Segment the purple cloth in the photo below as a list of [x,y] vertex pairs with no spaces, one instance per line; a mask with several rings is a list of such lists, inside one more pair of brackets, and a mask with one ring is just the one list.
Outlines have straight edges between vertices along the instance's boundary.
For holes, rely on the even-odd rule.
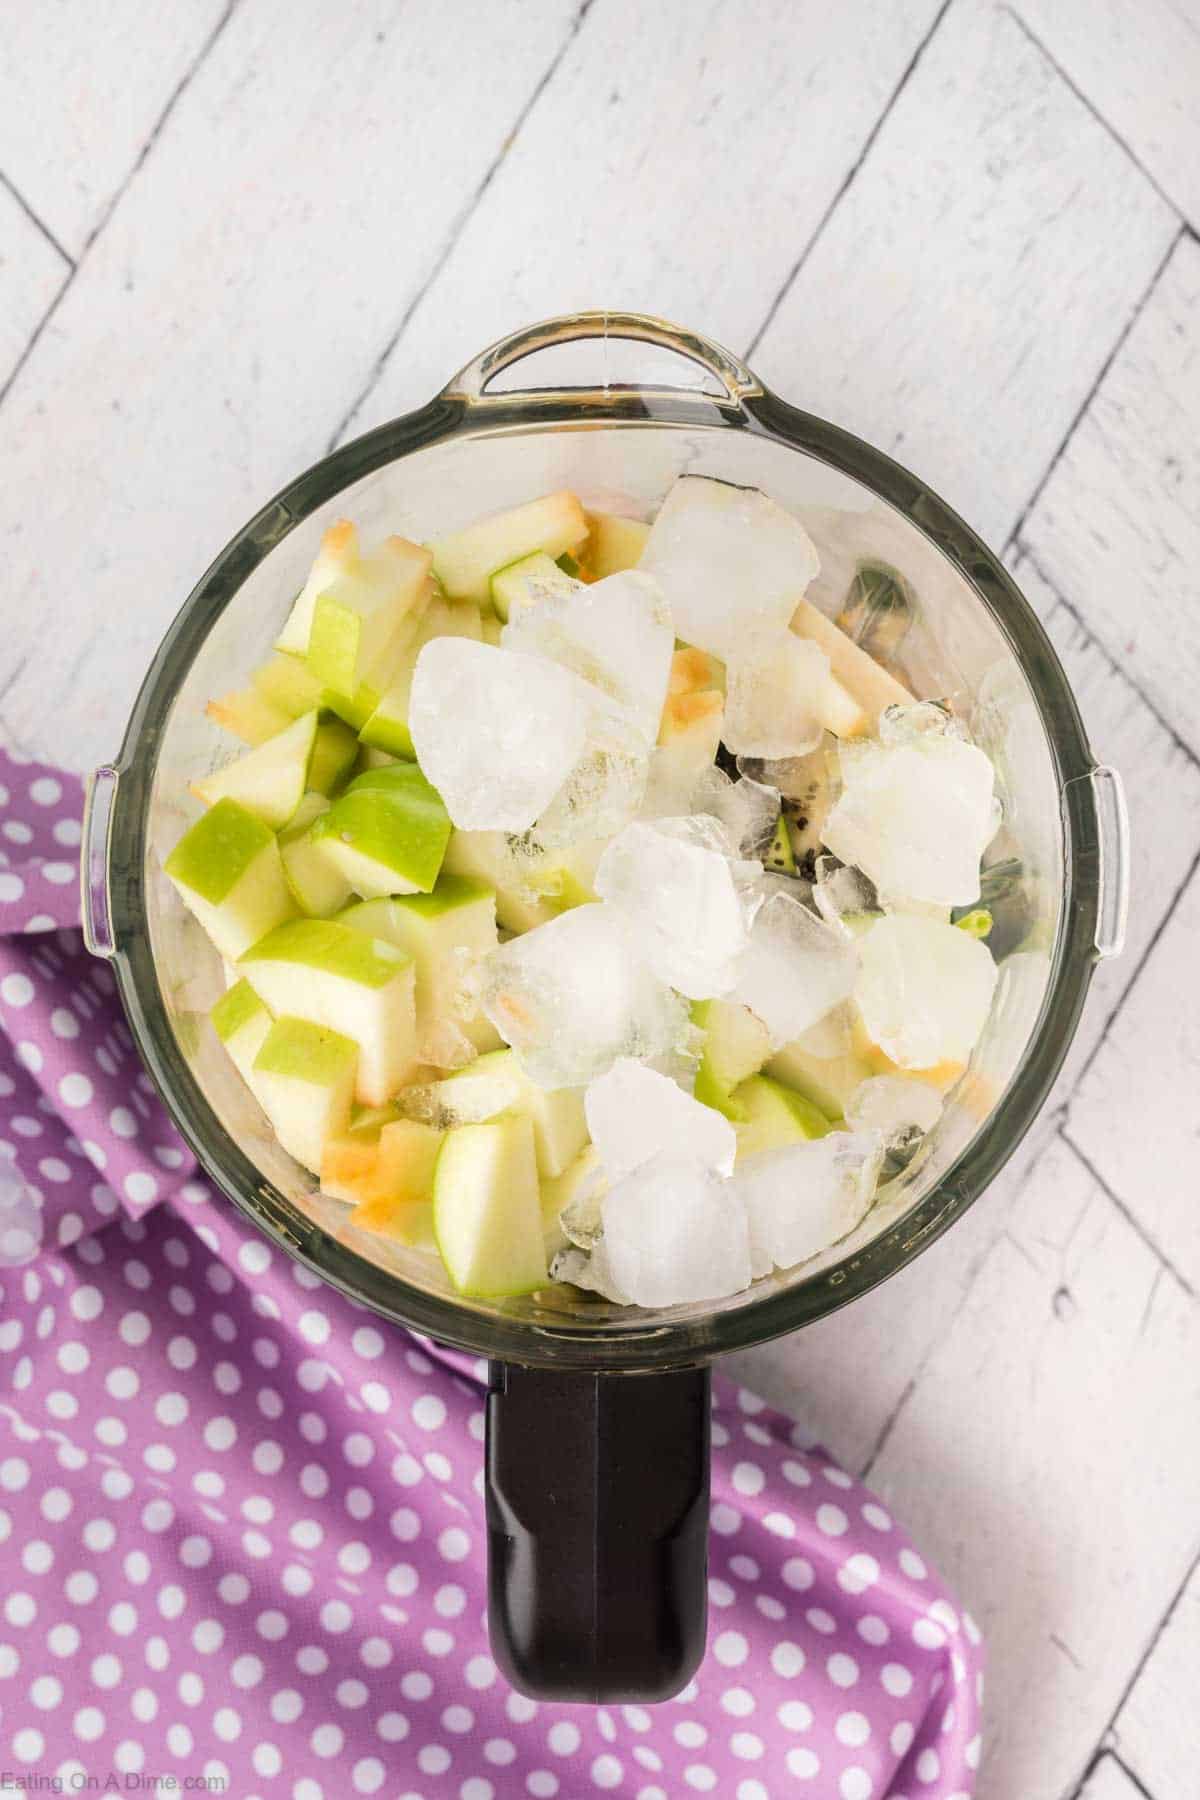
[[[487,1654],[481,1496],[482,1364],[423,1344],[337,1295],[271,1247],[201,1178],[141,1070],[106,967],[88,958],[74,925],[81,789],[75,777],[0,758],[0,1130],[40,1210],[0,1209],[0,1523],[5,1575],[0,1637],[0,1776],[39,1792],[35,1777],[118,1774],[111,1791],[151,1791],[151,1776],[214,1777],[208,1789],[246,1800],[344,1800],[357,1794],[427,1800],[612,1793],[648,1800],[710,1792],[740,1800],[808,1793],[823,1800],[966,1800],[979,1762],[980,1634],[886,1510],[787,1419],[729,1381],[716,1382],[709,1653],[679,1699],[656,1708],[537,1705],[509,1689]],[[26,1217],[43,1239],[31,1260]]]

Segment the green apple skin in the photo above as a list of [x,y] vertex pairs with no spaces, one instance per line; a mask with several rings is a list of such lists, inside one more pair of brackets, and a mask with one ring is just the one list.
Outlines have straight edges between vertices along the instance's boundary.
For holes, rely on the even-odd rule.
[[307,782],[309,791],[330,797],[350,773],[359,751],[358,736],[346,723],[335,717],[321,720],[317,728],[308,770]]
[[426,643],[437,637],[454,636],[480,641],[484,633],[479,608],[472,602],[453,602],[439,596],[431,600],[413,638],[406,647],[398,665],[370,715],[359,727],[362,744],[411,760],[416,756],[407,722],[412,678],[419,653]]
[[786,1046],[769,1059],[765,1067],[766,1074],[804,1096],[835,1122],[843,1119],[846,1106],[862,1082],[879,1073],[879,1068],[856,1048],[831,1058],[820,1058],[794,1044]]
[[561,1250],[567,1248],[568,1240],[560,1222],[563,1211],[586,1189],[601,1185],[599,1152],[589,1141],[556,1177],[542,1177],[540,1187],[542,1215],[546,1252],[548,1263]]
[[364,1106],[385,1106],[411,1076],[418,1062],[414,990],[415,969],[412,959],[392,944],[374,939],[331,920],[299,919],[275,931],[253,946],[239,966],[267,1006],[278,1016],[294,1015],[351,1039],[360,1047],[354,1098]]
[[432,890],[442,865],[451,828],[444,804],[415,763],[399,763],[360,774],[312,829],[313,843],[328,845],[331,855],[356,890],[366,898],[385,897],[396,893]]
[[295,914],[296,908],[285,879],[275,836],[262,822],[232,800],[220,800],[191,827],[166,859],[164,870],[223,957],[233,963],[259,939]]
[[253,1063],[254,1090],[283,1148],[307,1169],[318,1173],[325,1143],[347,1128],[354,1093],[358,1046],[343,1035],[300,1018],[280,1017],[272,1024]]
[[220,1041],[244,1081],[257,1099],[258,1091],[253,1072],[254,1062],[272,1026],[272,1015],[247,981],[243,978],[230,987],[212,1009],[209,1016]]
[[733,1098],[742,1115],[736,1127],[738,1140],[737,1161],[758,1152],[823,1137],[832,1128],[829,1120],[805,1097],[769,1077],[757,1075],[744,1080],[734,1091]]
[[312,842],[311,827],[329,808],[330,802],[321,794],[309,793],[305,797],[289,825],[279,833],[278,842],[285,877],[300,911],[311,917],[330,918],[345,907],[353,892],[348,881],[323,847]]
[[318,729],[318,716],[315,710],[290,723],[283,731],[191,786],[194,793],[210,806],[223,799],[231,799],[262,820],[271,830],[278,830],[290,820],[303,796]]
[[464,1296],[487,1298],[515,1297],[544,1287],[548,1279],[532,1125],[527,1117],[508,1116],[482,1123],[459,1126],[446,1134],[434,1172],[433,1224],[437,1247],[452,1284]]
[[433,545],[433,569],[448,595],[482,603],[489,599],[491,577],[499,570],[535,552],[544,551],[552,560],[583,542],[587,535],[587,518],[575,495],[563,490],[477,521],[464,529],[436,540]]
[[771,1051],[768,1030],[747,1007],[735,1002],[712,999],[693,1003],[690,1021],[706,1034],[694,1086],[694,1097],[736,1123],[745,1115],[733,1095],[733,1090],[748,1077],[760,1071]]

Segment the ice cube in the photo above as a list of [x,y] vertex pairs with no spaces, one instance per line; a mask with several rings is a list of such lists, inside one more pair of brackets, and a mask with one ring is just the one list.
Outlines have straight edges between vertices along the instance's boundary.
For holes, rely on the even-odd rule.
[[995,830],[992,765],[981,750],[954,737],[937,734],[891,748],[864,746],[851,757],[842,752],[843,791],[824,826],[824,843],[845,863],[863,869],[884,899],[910,900],[943,906],[970,905],[978,899],[980,859]]
[[549,805],[536,822],[537,835],[545,846],[559,848],[590,839],[610,837],[636,816],[643,802],[649,765],[650,746],[633,714],[591,689],[594,698],[589,706],[583,752]]
[[518,1055],[529,1078],[548,1089],[584,1085],[622,1056],[650,1057],[669,1052],[688,1040],[687,1004],[638,960],[617,913],[605,904],[580,905],[504,944],[488,956],[483,979],[483,1010]]
[[727,668],[727,692],[722,737],[729,748],[740,754],[767,759],[788,759],[808,754],[822,741],[826,708],[824,697],[829,681],[829,658],[819,646],[784,629],[773,634],[748,637],[729,658]]
[[529,828],[550,802],[583,753],[592,692],[574,674],[542,659],[467,639],[440,637],[426,644],[418,657],[411,686],[409,724],[416,755],[426,776],[441,795],[452,820],[460,829],[520,832]]
[[639,560],[639,571],[655,576],[661,584],[679,636],[687,642],[722,656],[737,648],[749,629],[787,626],[798,600],[820,567],[815,548],[800,522],[757,489],[736,487],[708,476],[681,476],[663,502]]
[[732,1173],[737,1144],[734,1128],[724,1116],[683,1092],[671,1079],[629,1058],[621,1058],[607,1072],[590,1083],[585,1093],[585,1109],[589,1132],[611,1185],[655,1157],[696,1162],[715,1173]]
[[629,1305],[633,1302],[617,1287],[606,1258],[602,1240],[591,1251],[572,1245],[560,1250],[551,1261],[549,1272],[552,1281],[569,1283],[586,1291],[594,1292],[617,1305]]
[[730,861],[728,841],[717,821],[702,817],[630,823],[607,847],[596,870],[595,889],[620,916],[639,954],[659,979],[694,999],[726,993],[736,980],[738,961],[746,945],[746,927],[737,878],[753,879],[760,865]]
[[660,1307],[719,1298],[741,1291],[751,1279],[747,1216],[733,1185],[696,1162],[660,1157],[634,1170],[605,1194],[602,1201],[604,1259],[616,1288],[639,1306]]
[[671,614],[658,581],[639,570],[627,570],[587,586],[580,584],[569,593],[514,612],[500,635],[502,646],[543,657],[577,674],[614,700],[636,720],[648,745],[655,740],[667,688],[674,646]]
[[878,735],[881,742],[890,747],[922,744],[932,737],[946,737],[966,742],[967,730],[942,701],[930,700],[908,705],[891,704],[880,714]]
[[756,1278],[775,1268],[790,1268],[820,1253],[855,1229],[868,1210],[873,1199],[882,1156],[882,1140],[878,1132],[830,1132],[825,1137],[751,1155],[742,1163],[730,1184],[746,1209],[749,1230],[752,1270]]
[[853,1049],[855,1036],[855,1016],[852,1004],[844,1000],[794,1039],[787,1049],[799,1051],[810,1057],[827,1060],[845,1056]]
[[847,1103],[845,1111],[846,1120],[853,1128],[878,1131],[889,1143],[895,1134],[913,1128],[924,1134],[936,1125],[943,1109],[943,1096],[940,1090],[920,1080],[893,1075],[869,1077],[859,1085]]
[[709,813],[721,823],[739,855],[748,858],[761,858],[772,842],[780,815],[780,794],[776,788],[747,776],[733,782],[722,770],[713,766],[696,787],[693,808],[698,812]]
[[874,885],[861,870],[843,865],[830,855],[816,859],[813,897],[818,911],[826,922],[832,926],[842,927],[846,921],[858,920],[881,911]]
[[750,1007],[768,1029],[774,1049],[792,1041],[852,993],[857,970],[856,947],[787,892],[774,891],[763,902],[754,917],[731,997]]
[[929,1068],[942,1061],[966,1062],[988,1015],[998,970],[985,944],[955,926],[915,915],[893,914],[878,919],[859,942],[861,964],[854,994],[869,1035],[899,1066],[916,1069]]

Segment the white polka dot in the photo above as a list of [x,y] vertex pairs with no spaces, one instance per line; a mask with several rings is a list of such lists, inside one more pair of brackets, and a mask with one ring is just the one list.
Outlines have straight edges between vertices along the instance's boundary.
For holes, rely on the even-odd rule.
[[740,1632],[731,1630],[720,1633],[712,1646],[715,1657],[724,1667],[737,1667],[747,1659],[749,1647],[746,1639]]
[[743,1687],[734,1687],[725,1691],[721,1696],[722,1709],[735,1717],[747,1717],[755,1710],[755,1701],[753,1695]]
[[927,1747],[920,1752],[917,1758],[915,1771],[918,1779],[923,1785],[930,1785],[938,1779],[941,1771],[940,1758],[934,1749]]
[[77,866],[67,861],[45,861],[41,866],[41,873],[44,879],[56,885],[68,885],[78,878]]
[[103,1297],[98,1289],[91,1285],[85,1285],[76,1289],[70,1300],[70,1308],[76,1318],[85,1322],[93,1321],[100,1315],[104,1304]]
[[851,1748],[861,1747],[870,1737],[870,1723],[865,1715],[858,1711],[848,1711],[839,1716],[835,1725],[835,1734],[840,1742]]
[[28,1764],[38,1761],[44,1755],[45,1741],[41,1732],[31,1727],[24,1727],[15,1732],[12,1739],[12,1751],[18,1761]]
[[75,1626],[63,1623],[52,1627],[47,1636],[47,1644],[53,1654],[60,1657],[68,1657],[76,1653],[81,1643],[81,1634]]
[[25,889],[23,880],[15,874],[4,870],[0,875],[0,902],[14,901],[18,900],[23,896]]
[[765,1484],[765,1474],[761,1467],[749,1461],[741,1461],[736,1464],[732,1472],[732,1484],[739,1494],[746,1496],[754,1496],[761,1492]]
[[775,1673],[786,1679],[794,1678],[805,1666],[806,1658],[799,1646],[789,1641],[783,1641],[776,1645],[771,1654],[770,1661]]
[[856,1627],[859,1636],[866,1642],[874,1646],[880,1646],[889,1641],[891,1633],[886,1621],[877,1615],[867,1614],[858,1620]]
[[885,1509],[874,1502],[869,1502],[861,1507],[861,1514],[865,1522],[874,1529],[885,1532],[892,1530],[892,1519]]
[[898,1561],[901,1570],[912,1579],[921,1580],[927,1576],[927,1567],[922,1558],[912,1548],[906,1547],[899,1552]]
[[977,1770],[980,1764],[982,1749],[982,1739],[978,1734],[967,1743],[964,1752],[964,1759],[971,1770]]
[[450,1527],[443,1531],[438,1537],[438,1550],[443,1559],[453,1562],[461,1561],[469,1555],[471,1544],[467,1532],[458,1527]]
[[859,1667],[853,1658],[839,1651],[828,1658],[826,1668],[830,1680],[839,1688],[848,1688],[854,1685],[859,1677]]
[[602,1789],[613,1789],[620,1785],[623,1777],[623,1767],[616,1757],[606,1753],[596,1758],[592,1763],[590,1772],[594,1786]]
[[15,1008],[24,1008],[34,997],[34,986],[28,977],[22,973],[13,972],[0,979],[0,999],[5,1005]]
[[351,1778],[356,1792],[369,1795],[377,1792],[386,1778],[386,1770],[384,1764],[374,1757],[367,1757],[358,1760],[353,1766]]
[[61,1099],[66,1106],[74,1109],[83,1107],[89,1104],[93,1097],[93,1084],[86,1076],[78,1072],[70,1072],[59,1081],[58,1092]]
[[845,1770],[840,1778],[838,1791],[842,1800],[870,1800],[874,1792],[874,1782],[868,1771],[858,1765]]
[[942,1627],[930,1619],[922,1618],[915,1622],[912,1629],[912,1637],[915,1644],[926,1650],[937,1650],[946,1644],[946,1634]]
[[758,1760],[765,1754],[765,1747],[762,1740],[755,1734],[747,1732],[735,1732],[730,1739],[730,1749],[734,1756],[742,1760]]
[[913,1675],[906,1666],[894,1661],[884,1665],[880,1673],[880,1680],[886,1692],[897,1698],[903,1698],[911,1691],[913,1684]]
[[52,1710],[61,1703],[64,1690],[61,1681],[50,1675],[44,1675],[37,1678],[30,1686],[30,1698],[33,1704],[41,1710]]
[[93,1707],[86,1707],[77,1712],[74,1717],[73,1724],[75,1735],[85,1742],[95,1741],[103,1734],[105,1727],[105,1718],[100,1709]]
[[816,1522],[820,1531],[829,1536],[839,1536],[847,1532],[849,1520],[841,1508],[830,1503],[824,1503],[817,1508]]
[[0,1488],[10,1492],[20,1492],[28,1484],[31,1472],[29,1463],[22,1457],[9,1457],[0,1462]]
[[839,1572],[837,1578],[839,1585],[848,1593],[857,1595],[863,1593],[880,1578],[880,1566],[876,1559],[868,1554],[860,1552],[850,1557]]
[[556,1755],[567,1756],[574,1754],[581,1744],[581,1735],[576,1725],[568,1721],[559,1721],[553,1725],[547,1735],[547,1741],[550,1748]]
[[412,1409],[412,1416],[416,1424],[425,1430],[432,1431],[440,1428],[445,1421],[446,1411],[443,1401],[436,1396],[427,1394],[419,1397],[414,1403]]
[[28,790],[31,799],[40,806],[49,806],[57,804],[62,799],[62,787],[60,782],[52,777],[39,777],[31,782]]
[[726,1536],[734,1535],[740,1529],[742,1522],[741,1512],[724,1502],[718,1502],[712,1507],[710,1521],[712,1529],[719,1535]]
[[19,1591],[9,1594],[4,1604],[4,1615],[9,1624],[19,1628],[27,1626],[33,1622],[37,1615],[37,1607],[32,1595],[26,1592]]

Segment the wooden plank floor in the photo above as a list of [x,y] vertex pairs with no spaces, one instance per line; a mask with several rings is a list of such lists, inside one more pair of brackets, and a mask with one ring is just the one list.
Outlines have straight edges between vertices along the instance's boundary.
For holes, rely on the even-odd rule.
[[1128,956],[1102,969],[1052,1104],[1000,1180],[959,1226],[902,1276],[818,1327],[740,1359],[751,1377],[872,1479],[955,1583],[991,1638],[982,1800],[1194,1800],[1200,1789],[1200,489],[1200,16],[1197,0],[706,0],[496,0],[488,7],[410,0],[295,6],[280,0],[102,1],[16,8],[0,54],[0,540],[4,553],[0,741],[84,768],[113,753],[150,651],[208,558],[277,484],[342,439],[427,398],[467,357],[514,324],[581,306],[634,306],[678,317],[744,353],[785,397],[852,427],[928,478],[1005,554],[1071,673],[1097,754],[1123,768],[1132,804],[1136,861]]

